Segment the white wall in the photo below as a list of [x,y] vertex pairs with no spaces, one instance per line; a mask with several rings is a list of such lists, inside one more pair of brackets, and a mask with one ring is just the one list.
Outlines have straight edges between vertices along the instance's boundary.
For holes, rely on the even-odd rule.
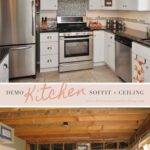
[[[14,138],[14,143],[13,144],[7,144],[3,146],[8,146],[9,148],[13,148],[17,150],[26,150],[26,141],[20,138],[16,137]],[[9,150],[8,148],[7,150]],[[0,150],[1,150],[1,147]],[[11,150],[11,149],[10,149]],[[13,149],[12,150],[13,150]]]
[[16,150],[16,149],[8,147],[9,146],[0,145],[0,150]]
[[118,11],[117,16],[119,17],[131,19],[135,19],[139,22],[133,22],[127,21],[125,22],[128,28],[131,28],[143,31],[145,31],[146,33],[147,29],[147,28],[149,25],[143,23],[139,23],[141,22],[150,23],[150,12],[144,12],[128,11]]

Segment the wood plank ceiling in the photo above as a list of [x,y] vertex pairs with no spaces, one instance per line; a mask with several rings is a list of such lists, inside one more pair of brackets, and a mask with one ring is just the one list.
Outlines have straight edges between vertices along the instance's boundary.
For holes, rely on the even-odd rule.
[[[79,142],[84,141],[111,140],[117,140],[121,139],[128,140],[137,130],[146,118],[150,116],[150,109],[122,109],[116,108],[90,109],[86,108],[86,109],[77,108],[73,109],[69,108],[70,109],[64,108],[60,109],[54,108],[56,109],[48,108],[0,108],[0,121],[14,128],[15,130],[15,135],[22,138],[26,140],[30,143],[41,143],[64,142]],[[67,127],[63,125],[63,122],[68,122],[69,125]]]

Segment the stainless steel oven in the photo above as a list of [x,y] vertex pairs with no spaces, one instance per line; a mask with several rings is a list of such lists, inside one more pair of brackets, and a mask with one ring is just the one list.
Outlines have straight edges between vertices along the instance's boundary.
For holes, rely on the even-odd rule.
[[92,63],[93,55],[93,36],[92,32],[73,32],[71,33],[60,33],[60,68],[60,72],[75,70],[92,68],[93,67]]

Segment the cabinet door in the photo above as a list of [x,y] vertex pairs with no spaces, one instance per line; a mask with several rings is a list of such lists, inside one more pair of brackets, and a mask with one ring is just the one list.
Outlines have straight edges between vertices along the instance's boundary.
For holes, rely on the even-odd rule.
[[144,75],[144,81],[146,82],[150,82],[150,61],[146,60],[146,63],[144,67],[144,72],[145,70]]
[[[143,70],[141,75],[137,73],[137,69],[134,68],[137,68],[137,64],[136,59],[137,61],[138,54],[133,53],[132,56],[132,82],[138,82],[139,80],[143,80],[145,82],[150,82],[150,61],[145,59],[144,58],[140,56],[140,57],[144,62],[144,64],[142,66]],[[141,72],[140,66],[138,69],[138,72]]]
[[40,3],[40,9],[43,10],[57,10],[58,0],[41,0]]
[[94,39],[93,43],[94,51],[94,56],[93,54],[94,57],[93,59],[95,64],[96,63],[104,62],[104,31],[94,31]]
[[125,7],[126,10],[137,10],[138,8],[138,0],[126,0]]
[[106,31],[105,36],[105,52],[104,50],[105,54],[104,52],[105,59],[105,63],[114,71],[115,71],[115,43],[114,34],[108,33]]
[[123,10],[124,8],[124,0],[117,0],[117,9],[119,10]]
[[101,2],[104,0],[89,0],[89,9],[92,10],[100,10],[102,6],[103,3]]
[[108,43],[108,64],[110,68],[114,71],[115,71],[115,44],[114,43],[110,43],[109,45]]
[[138,8],[138,0],[117,0],[117,8],[120,10],[137,10]]

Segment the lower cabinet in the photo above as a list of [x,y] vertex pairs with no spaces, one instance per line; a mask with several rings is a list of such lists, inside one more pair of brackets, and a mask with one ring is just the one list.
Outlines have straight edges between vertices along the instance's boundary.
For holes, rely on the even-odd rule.
[[150,82],[150,47],[145,46],[137,43],[135,42],[133,42],[132,47],[132,82],[136,82],[140,83],[145,82]]
[[93,47],[94,51],[93,52],[93,58],[94,66],[95,66],[99,65],[104,64],[104,31],[94,31],[93,34],[94,34]]
[[44,72],[58,70],[58,33],[56,32],[53,32],[49,33],[41,33],[40,36],[40,72]]
[[105,32],[105,49],[104,53],[105,51],[104,56],[105,56],[104,59],[105,57],[105,62],[115,73],[115,35],[111,33]]
[[6,83],[9,82],[9,64],[8,66],[9,62],[9,55],[7,55],[0,63],[0,84],[2,82]]
[[41,68],[44,68],[42,69],[47,68],[51,68],[58,67],[58,55],[52,55],[49,54],[41,56]]

